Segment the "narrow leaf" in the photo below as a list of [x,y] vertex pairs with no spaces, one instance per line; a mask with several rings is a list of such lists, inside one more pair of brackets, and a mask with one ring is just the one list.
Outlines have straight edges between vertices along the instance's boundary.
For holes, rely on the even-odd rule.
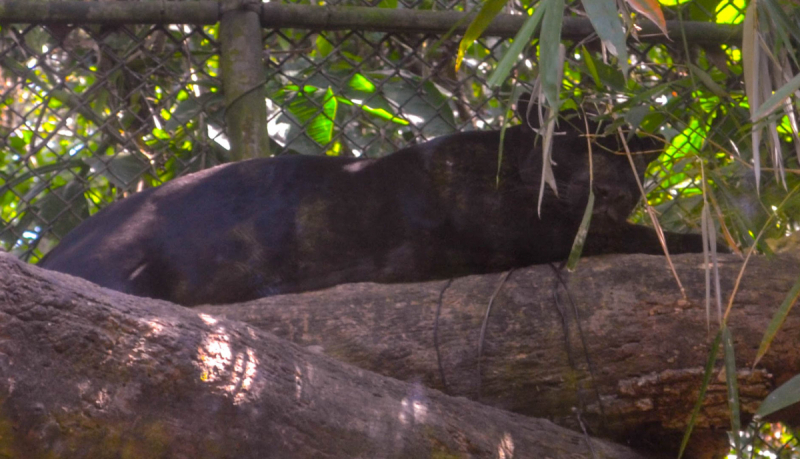
[[548,108],[544,128],[542,152],[542,177],[540,181],[539,195],[537,209],[539,216],[541,216],[541,206],[543,201],[545,184],[549,185],[558,197],[557,185],[552,170],[551,155],[552,139],[555,127],[557,113]]
[[626,0],[628,4],[638,12],[649,19],[658,26],[665,36],[668,36],[665,18],[659,4],[658,0]]
[[562,22],[564,13],[564,0],[547,0],[539,42],[540,50],[540,79],[542,83],[542,89],[548,102],[549,107],[557,114],[560,105],[559,94],[562,82],[563,64],[563,56],[565,52],[561,43]]
[[465,52],[490,24],[495,17],[502,9],[508,0],[486,0],[478,13],[468,27],[459,45],[456,63],[455,67],[456,71],[460,68]]
[[731,434],[733,438],[734,448],[737,453],[741,453],[741,440],[739,435],[741,430],[740,407],[734,350],[732,337],[729,329],[726,324],[722,326],[722,340],[724,351],[724,355],[726,382],[728,393],[728,403],[731,420]]
[[799,277],[787,295],[780,307],[773,317],[765,333],[759,348],[753,365],[755,366],[766,353],[776,334],[783,324],[786,318],[800,295],[800,279]]
[[603,88],[603,83],[598,72],[597,67],[593,58],[590,52],[582,44],[581,49],[581,55],[584,62],[591,76],[595,83],[595,87],[600,90],[604,89]]
[[499,62],[489,78],[487,84],[491,87],[495,87],[502,83],[507,77],[513,67],[518,62],[520,54],[525,46],[531,41],[531,37],[542,19],[545,8],[537,6],[532,16],[529,17],[517,33],[511,45]]
[[727,98],[728,94],[726,90],[714,81],[712,77],[706,72],[700,68],[690,63],[688,65],[692,72],[712,93],[721,98]]
[[592,24],[602,41],[612,54],[616,55],[623,73],[627,75],[628,66],[627,49],[625,34],[622,23],[617,10],[615,2],[606,0],[581,0]]
[[797,375],[786,382],[769,394],[759,407],[756,414],[763,417],[773,413],[779,410],[800,402],[800,375]]
[[756,123],[776,110],[786,103],[787,99],[796,91],[800,88],[800,72],[791,79],[791,80],[776,91],[765,101],[761,104],[752,116],[752,122]]
[[575,238],[568,260],[566,267],[570,272],[573,272],[579,260],[589,230],[595,197],[592,190],[590,189],[588,202],[578,231]]
[[411,124],[409,122],[401,118],[397,117],[393,115],[387,111],[381,108],[372,108],[366,105],[361,105],[362,110],[367,113],[373,115],[400,125],[406,126]]
[[710,302],[711,284],[709,264],[709,238],[709,228],[711,219],[707,201],[704,199],[702,212],[701,213],[701,235],[703,243],[703,247],[705,279],[705,293],[706,299],[705,303],[707,327],[710,331]]
[[720,330],[717,334],[710,348],[708,358],[706,364],[702,382],[697,400],[694,405],[690,419],[688,423],[682,440],[678,458],[681,458],[689,441],[693,428],[695,425],[707,391],[714,368],[722,335]]
[[[759,93],[759,64],[761,57],[760,47],[757,42],[758,38],[757,0],[752,0],[747,7],[743,29],[742,59],[743,71],[745,82],[745,90],[750,108],[751,118],[754,118],[756,107],[760,106]],[[752,149],[757,194],[760,190],[760,157],[759,152],[760,148],[761,128],[754,124],[751,129]]]

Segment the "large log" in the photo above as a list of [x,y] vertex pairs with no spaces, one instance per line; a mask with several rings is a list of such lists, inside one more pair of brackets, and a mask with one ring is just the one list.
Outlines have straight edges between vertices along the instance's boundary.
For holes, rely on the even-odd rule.
[[[696,399],[711,341],[718,325],[716,307],[712,306],[710,332],[705,310],[705,273],[702,255],[684,255],[672,257],[688,296],[684,300],[663,257],[642,255],[584,258],[574,274],[563,274],[579,315],[588,354],[584,353],[573,309],[551,266],[538,266],[514,271],[498,292],[488,320],[479,379],[477,359],[481,326],[490,299],[501,281],[501,274],[468,277],[445,282],[399,285],[356,284],[305,294],[279,296],[231,306],[202,306],[200,310],[243,321],[362,368],[470,398],[511,411],[554,420],[559,424],[579,429],[576,407],[591,431],[610,438],[646,446],[676,449]],[[768,353],[755,369],[750,368],[768,322],[800,274],[800,263],[795,259],[757,257],[749,261],[729,321],[735,343],[742,411],[751,414],[773,387],[800,372],[800,313],[792,312]],[[725,431],[730,429],[725,381],[720,377],[713,378],[696,430],[695,447],[725,448]],[[737,255],[720,256],[721,296],[726,303],[743,262]],[[438,335],[442,371],[438,367],[434,337],[435,318],[440,294],[442,298]]]
[[104,289],[82,280],[21,263],[9,255],[0,253],[0,456],[16,458],[157,458],[357,458],[493,457],[544,458],[634,458],[643,457],[624,447],[593,439],[590,448],[586,436],[557,426],[548,421],[528,418],[428,389],[419,383],[406,383],[368,372],[306,350],[249,325],[159,301],[138,298]]

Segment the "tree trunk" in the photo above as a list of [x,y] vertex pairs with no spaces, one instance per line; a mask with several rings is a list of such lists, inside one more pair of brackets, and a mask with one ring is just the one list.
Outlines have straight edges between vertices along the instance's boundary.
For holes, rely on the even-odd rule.
[[[133,297],[101,288],[80,279],[26,265],[7,254],[0,256],[0,456],[18,458],[139,458],[349,458],[430,457],[573,458],[582,457],[631,458],[642,457],[628,448],[593,439],[590,447],[585,436],[543,420],[528,418],[428,389],[418,383],[405,383],[344,364],[301,348],[255,327],[164,302]],[[454,334],[446,332],[447,364],[453,363]],[[376,287],[362,286],[333,290],[333,296],[340,299],[343,292]],[[362,314],[395,317],[393,310],[381,312],[371,308]],[[447,298],[447,323],[454,321],[452,298]],[[358,307],[332,304],[323,317],[332,311]],[[398,364],[403,361],[389,353],[385,358]],[[399,303],[391,303],[391,308],[408,308]],[[379,345],[385,337],[374,335]]]
[[[684,300],[662,256],[618,255],[583,259],[574,274],[561,273],[576,306],[572,307],[551,266],[537,266],[512,272],[497,294],[487,323],[479,378],[477,360],[481,327],[490,298],[501,283],[501,274],[465,277],[448,282],[395,285],[357,284],[304,294],[279,296],[231,306],[204,306],[197,309],[248,323],[356,366],[407,381],[420,381],[423,385],[523,414],[546,418],[577,430],[579,416],[595,434],[657,450],[676,450],[698,393],[711,341],[718,326],[716,306],[712,304],[710,331],[705,308],[705,273],[702,255],[678,255],[672,258],[688,295]],[[800,317],[796,310],[787,319],[766,357],[752,370],[753,358],[769,322],[800,273],[800,263],[793,259],[756,257],[749,262],[729,319],[735,344],[742,412],[752,414],[773,387],[800,372],[800,349],[797,345]],[[712,380],[693,438],[696,458],[725,447],[725,431],[730,429],[725,381],[719,371]],[[742,264],[740,257],[729,255],[720,258],[721,296],[725,307]],[[443,299],[438,324],[438,339],[442,370],[438,368],[434,334],[437,305],[441,294]],[[584,352],[574,315],[577,309],[588,354]]]

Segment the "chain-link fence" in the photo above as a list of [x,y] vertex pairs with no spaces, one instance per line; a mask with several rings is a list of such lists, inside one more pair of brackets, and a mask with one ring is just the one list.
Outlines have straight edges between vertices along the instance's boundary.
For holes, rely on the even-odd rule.
[[[219,25],[6,24],[0,30],[0,83],[3,105],[0,114],[0,238],[5,249],[25,259],[37,260],[75,225],[114,200],[183,175],[231,160],[225,124],[226,104],[221,89]],[[461,71],[453,70],[460,35],[346,30],[264,29],[265,87],[270,154],[381,156],[412,144],[457,131],[500,128],[512,93],[534,81],[538,73],[535,46],[519,59],[508,80],[498,88],[489,88],[487,80],[510,41],[489,35],[469,48]],[[628,121],[657,127],[672,142],[661,168],[651,170],[651,201],[659,206],[664,226],[675,229],[697,226],[701,172],[690,159],[689,151],[730,149],[727,139],[744,137],[740,121],[748,116],[724,98],[708,102],[705,76],[728,94],[742,94],[741,64],[737,48],[728,44],[695,44],[644,36],[630,38],[632,68],[624,78],[593,34],[568,42],[563,96],[574,106],[590,106],[602,112],[615,105]],[[664,6],[667,19],[737,23],[743,16],[744,3],[694,0],[681,6]],[[384,0],[359,4],[377,8],[455,10],[474,7],[468,2]],[[585,17],[578,2],[566,8],[568,17]],[[524,13],[530,4],[517,2],[506,7],[511,12]],[[745,235],[750,228],[745,223],[730,232]],[[725,168],[746,167],[729,160]],[[726,195],[717,197],[722,201],[742,199]],[[726,171],[717,180],[735,176]],[[708,110],[719,111],[709,119]]]

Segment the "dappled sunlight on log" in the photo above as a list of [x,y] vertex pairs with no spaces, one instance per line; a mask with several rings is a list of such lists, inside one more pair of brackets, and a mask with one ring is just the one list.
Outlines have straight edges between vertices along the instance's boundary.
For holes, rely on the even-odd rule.
[[[259,361],[254,351],[248,347],[239,352],[234,352],[231,346],[231,338],[227,333],[224,327],[218,327],[215,331],[206,335],[203,344],[198,348],[196,364],[201,370],[200,378],[203,382],[210,383],[220,382],[217,386],[219,390],[232,397],[235,405],[258,398],[261,390],[255,384]],[[217,319],[205,314],[200,314],[201,319],[209,325],[216,325]]]
[[512,459],[514,456],[514,443],[511,434],[506,432],[501,440],[498,445],[497,450],[497,457],[500,459]]
[[428,405],[417,397],[404,397],[401,401],[401,409],[398,416],[398,418],[402,424],[414,424],[418,423],[423,424],[428,420]]

